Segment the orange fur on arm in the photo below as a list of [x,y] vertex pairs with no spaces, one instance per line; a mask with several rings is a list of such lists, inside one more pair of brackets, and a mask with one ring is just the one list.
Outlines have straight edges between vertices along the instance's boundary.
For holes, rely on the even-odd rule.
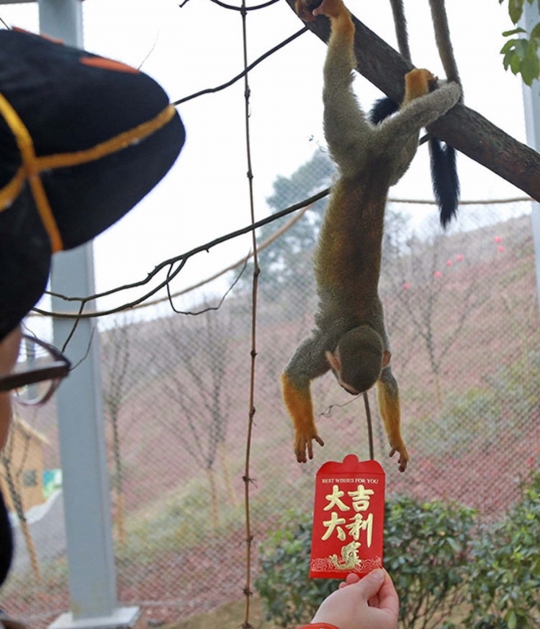
[[296,386],[290,377],[287,373],[283,373],[281,378],[282,382],[282,386],[283,398],[294,424],[295,432],[295,442],[294,447],[298,462],[306,462],[306,450],[310,459],[313,459],[312,440],[316,441],[321,445],[325,445],[317,433],[314,420],[311,395],[309,385],[309,381],[307,386]]

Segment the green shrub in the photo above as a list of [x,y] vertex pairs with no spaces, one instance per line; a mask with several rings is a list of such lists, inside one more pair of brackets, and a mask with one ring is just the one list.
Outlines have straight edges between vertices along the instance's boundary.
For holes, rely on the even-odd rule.
[[283,627],[309,623],[322,600],[337,588],[339,580],[325,579],[308,579],[311,547],[311,533],[312,527],[310,518],[305,514],[299,515],[296,511],[286,515],[286,522],[296,522],[272,533],[263,545],[260,552],[261,574],[256,581],[255,586],[264,602],[267,618]]
[[508,512],[503,521],[495,526],[484,530],[473,545],[469,571],[468,590],[471,608],[467,621],[467,627],[478,629],[527,629],[540,627],[540,473],[534,473],[527,484],[522,484],[520,490],[520,498],[516,506]]
[[[400,615],[401,625],[404,629],[441,627],[443,619],[447,618],[457,604],[461,602],[468,561],[468,551],[472,541],[472,531],[474,524],[474,510],[459,505],[440,502],[419,502],[407,496],[388,502],[385,519],[385,567],[391,575],[400,597]],[[447,627],[453,626],[448,622]]]
[[[457,505],[446,505],[440,502],[421,503],[410,498],[398,498],[387,502],[385,532],[385,565],[392,575],[400,594],[402,626],[407,629],[418,628],[439,627],[460,595],[467,561],[466,556],[473,524],[473,511]],[[274,532],[261,548],[261,575],[255,584],[264,602],[268,619],[281,626],[309,622],[323,599],[337,588],[338,580],[308,579],[311,545],[311,515],[288,514],[287,521],[295,520],[296,524]]]

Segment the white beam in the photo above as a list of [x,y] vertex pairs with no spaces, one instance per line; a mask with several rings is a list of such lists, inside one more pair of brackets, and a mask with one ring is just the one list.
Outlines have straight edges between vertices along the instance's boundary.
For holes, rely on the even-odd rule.
[[[140,608],[118,606],[112,530],[109,481],[107,464],[99,358],[99,336],[95,322],[89,319],[80,321],[67,349],[66,353],[76,367],[57,392],[60,450],[63,473],[63,493],[66,527],[70,604],[71,610],[62,615],[51,625],[51,629],[98,629],[132,627],[141,619]],[[73,250],[57,254],[52,265],[51,286],[54,293],[66,295],[90,295],[95,293],[93,255],[92,245],[88,244]],[[82,0],[38,0],[40,31],[69,45],[83,48]],[[71,331],[74,320],[57,319],[52,322],[55,344],[61,348]],[[53,310],[77,312],[76,304],[53,297]]]
[[[530,88],[523,82],[523,95],[526,129],[527,142],[529,146],[537,151],[540,151],[540,82],[536,79]],[[536,283],[537,285],[537,297],[540,301],[540,204],[534,200],[532,203],[532,218],[533,238],[535,250]],[[525,1],[522,25],[529,32],[540,20],[540,14],[536,3],[532,5]]]

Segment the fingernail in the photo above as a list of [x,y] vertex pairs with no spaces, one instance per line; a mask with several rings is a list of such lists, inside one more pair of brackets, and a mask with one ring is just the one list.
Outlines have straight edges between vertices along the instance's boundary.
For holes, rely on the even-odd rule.
[[381,583],[383,582],[385,577],[384,572],[382,569],[376,569],[367,575],[370,579],[376,583]]

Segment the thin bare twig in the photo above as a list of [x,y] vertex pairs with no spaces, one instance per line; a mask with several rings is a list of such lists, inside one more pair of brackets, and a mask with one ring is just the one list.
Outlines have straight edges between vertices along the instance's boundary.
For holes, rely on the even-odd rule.
[[43,315],[61,318],[90,318],[108,315],[130,309],[148,299],[168,284],[182,269],[188,259],[201,252],[207,252],[213,247],[255,230],[316,202],[328,195],[329,189],[327,188],[306,200],[245,227],[215,239],[188,252],[162,262],[155,267],[153,271],[148,274],[144,280],[124,285],[87,297],[67,296],[49,291],[45,293],[68,302],[79,301],[84,307],[90,301],[104,298],[122,291],[138,288],[147,284],[164,269],[181,261],[181,266],[167,279],[141,297],[117,307],[102,311],[87,312],[73,313],[67,313],[48,311],[35,307],[33,311]]
[[[138,309],[153,306],[173,298],[175,298],[193,291],[217,279],[227,273],[241,266],[243,267],[242,274],[247,263],[254,253],[251,250],[248,254],[212,275],[192,285],[173,293],[169,293],[167,297],[158,298],[134,307],[134,309]],[[257,246],[259,252],[266,248],[272,244],[292,227],[312,206],[308,205],[301,210],[284,225],[278,229],[270,236]]]
[[159,28],[158,30],[153,43],[151,47],[139,65],[137,69],[140,71],[146,62],[153,53],[155,50],[159,37]]
[[208,88],[175,101],[172,103],[174,107],[206,94],[215,93],[227,88],[234,84],[237,81],[244,77],[261,62],[273,54],[293,41],[308,30],[306,26],[288,38],[265,53],[249,65],[240,73],[227,82],[214,88]]
[[216,311],[220,309],[230,292],[231,292],[242,276],[247,266],[248,257],[245,261],[243,266],[240,272],[233,282],[228,288],[221,298],[217,306],[208,306],[202,310],[196,311],[183,311],[176,309],[172,301],[173,297],[170,292],[170,287],[167,283],[167,287],[168,297],[169,303],[173,311],[177,314],[189,315],[196,316],[203,314],[210,311]]

